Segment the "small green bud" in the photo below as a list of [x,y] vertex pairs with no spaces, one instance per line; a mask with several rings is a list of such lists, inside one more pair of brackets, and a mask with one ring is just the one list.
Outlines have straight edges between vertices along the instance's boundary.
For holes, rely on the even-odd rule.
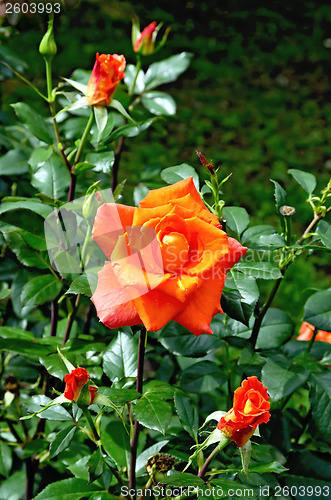
[[45,60],[52,60],[52,59],[57,52],[57,48],[54,37],[53,24],[53,20],[48,21],[48,29],[41,41],[39,46],[39,50],[40,54],[44,57]]

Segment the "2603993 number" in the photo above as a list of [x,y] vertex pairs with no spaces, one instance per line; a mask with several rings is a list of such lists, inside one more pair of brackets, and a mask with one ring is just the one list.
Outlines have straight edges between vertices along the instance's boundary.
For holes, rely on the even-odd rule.
[[61,10],[61,5],[59,2],[55,3],[48,2],[44,3],[34,3],[26,2],[18,3],[20,2],[12,3],[6,2],[6,14],[37,14],[35,13],[41,14],[45,13],[48,14],[52,13],[59,14]]
[[315,498],[318,497],[324,497],[329,498],[330,490],[329,486],[304,486],[302,485],[298,486],[293,485],[293,486],[275,486],[274,496],[277,497],[279,496],[284,497],[292,496],[290,497],[306,497],[306,496]]

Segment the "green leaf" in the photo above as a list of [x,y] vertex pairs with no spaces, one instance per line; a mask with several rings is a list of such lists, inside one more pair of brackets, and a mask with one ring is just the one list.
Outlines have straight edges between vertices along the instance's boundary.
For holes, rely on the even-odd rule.
[[184,429],[190,434],[193,439],[197,442],[197,434],[199,426],[199,420],[197,407],[193,405],[189,397],[188,397],[181,391],[176,389],[174,398],[176,411],[179,417],[181,423]]
[[327,248],[331,249],[331,225],[325,221],[321,220],[318,224],[316,231],[320,237],[322,242]]
[[155,121],[159,119],[158,117],[154,117],[134,124],[124,125],[114,130],[103,142],[106,143],[112,142],[122,136],[125,137],[134,137],[138,135],[143,131],[149,128]]
[[[125,72],[125,76],[124,81],[128,88],[129,89],[131,89],[133,84],[134,79],[136,75],[136,66],[131,64],[130,64],[126,66]],[[134,89],[133,90],[133,94],[141,94],[144,90],[145,86],[144,81],[144,74],[143,70],[140,70],[138,76],[136,80]]]
[[47,252],[39,252],[36,250],[29,247],[26,243],[23,236],[20,232],[10,232],[4,234],[5,239],[9,247],[16,256],[19,261],[25,266],[38,268],[39,269],[47,269],[50,265]]
[[152,91],[144,94],[142,98],[142,103],[149,112],[156,115],[173,116],[176,112],[176,104],[174,99],[170,95],[163,92]]
[[67,169],[59,159],[52,155],[48,160],[39,163],[37,167],[31,167],[32,172],[31,181],[32,186],[36,188],[39,192],[56,200],[62,197],[66,192],[70,183],[70,175]]
[[275,473],[279,473],[277,474],[284,472],[289,469],[286,468],[278,462],[277,461],[273,461],[273,462],[262,464],[256,465],[252,467],[249,468],[249,472],[254,473],[268,473],[272,472]]
[[13,352],[25,355],[34,357],[45,356],[55,351],[51,345],[43,344],[34,339],[34,337],[31,339],[23,338],[22,336],[14,337],[9,336],[8,333],[9,328],[16,330],[15,328],[11,327],[0,327],[0,337],[5,338],[1,343],[1,350]]
[[[61,401],[65,402],[64,396],[60,396],[54,400],[51,399],[43,395],[36,395],[38,396],[33,396],[28,400],[24,402],[24,406],[32,413],[37,413],[39,419],[40,418],[57,421],[72,421],[72,417],[68,411],[59,404],[56,404],[56,401]],[[23,419],[27,419],[32,416],[30,415]],[[47,405],[47,409],[43,408]],[[66,400],[68,403],[70,401]]]
[[170,321],[162,330],[161,334],[158,339],[162,345],[164,347],[170,352],[175,355],[186,356],[202,356],[220,347],[223,344],[215,336],[209,335],[201,335],[197,337],[193,336],[192,333],[187,330],[176,323]]
[[113,99],[110,104],[109,106],[115,109],[123,116],[127,119],[134,123],[135,123],[135,120],[130,116],[121,103],[117,100]]
[[195,475],[188,473],[182,473],[178,471],[172,470],[167,473],[167,475],[162,480],[162,484],[173,486],[180,486],[185,487],[189,486],[196,487],[201,487],[205,484],[203,480]]
[[35,198],[17,197],[4,197],[1,204],[0,213],[6,212],[19,209],[29,210],[39,215],[45,219],[52,211],[51,207],[43,204],[40,200]]
[[[1,222],[6,224],[10,224],[15,230],[15,227],[21,229],[26,230],[36,238],[36,242],[40,243],[40,247],[37,247],[37,249],[44,250],[46,249],[46,244],[44,236],[44,222],[43,218],[36,213],[29,209],[25,209],[17,208],[16,210],[14,206],[7,211],[1,214]],[[21,233],[26,241],[26,243],[34,247],[35,249],[35,245],[31,245],[31,238],[25,238],[28,233]]]
[[113,151],[106,151],[108,152],[96,153],[95,152],[87,154],[86,158],[88,163],[94,165],[93,171],[98,172],[110,174],[115,160],[115,156]]
[[67,78],[63,78],[64,80],[76,89],[80,91],[81,93],[85,95],[87,87],[88,86],[84,84]]
[[26,472],[23,468],[21,471],[12,473],[10,477],[0,483],[0,498],[6,500],[20,500],[24,498],[25,490]]
[[327,373],[312,373],[312,374],[309,380],[310,390],[310,398],[312,411],[312,415],[315,424],[318,430],[319,435],[322,440],[328,442],[331,446],[331,421],[330,417],[331,411],[331,372]]
[[278,309],[270,308],[267,312],[263,320],[256,344],[256,349],[271,349],[280,347],[283,344],[293,335],[294,324],[288,314]]
[[110,344],[103,357],[103,369],[111,381],[125,377],[136,377],[137,373],[137,367],[138,345],[137,341],[130,334],[120,331],[118,334]]
[[[224,303],[225,310],[230,316],[242,322],[247,325],[250,317],[254,310],[255,305],[259,297],[259,292],[258,287],[254,278],[231,270],[229,271],[224,289],[225,294],[222,294],[222,308]],[[232,291],[237,292],[237,295],[231,293]]]
[[246,229],[242,236],[242,243],[253,242],[261,236],[264,235],[264,236],[274,234],[276,233],[276,229],[273,226],[269,225],[255,225],[257,226],[248,227],[250,228]]
[[199,192],[199,177],[197,173],[193,167],[185,163],[171,167],[169,167],[161,171],[161,177],[165,182],[169,184],[173,184],[193,176],[193,181],[196,188]]
[[160,396],[161,396],[165,399],[173,399],[175,390],[175,388],[171,385],[166,382],[165,382],[158,380],[151,380],[145,384],[144,387],[144,394],[156,393]]
[[55,457],[61,453],[63,451],[68,448],[74,436],[76,430],[75,426],[68,430],[68,427],[64,429],[57,433],[53,441],[51,442],[50,447],[50,457],[51,459]]
[[287,204],[287,194],[286,192],[278,182],[271,179],[271,182],[274,184],[275,188],[274,196],[275,198],[275,204],[277,211],[278,214],[280,207]]
[[77,500],[81,498],[86,498],[90,494],[96,491],[102,491],[100,487],[96,485],[92,484],[87,484],[85,480],[77,478],[71,478],[67,479],[64,479],[47,485],[38,495],[34,497],[34,500]]
[[247,212],[244,208],[240,207],[224,207],[223,211],[223,215],[226,222],[227,226],[239,236],[245,230],[249,223],[249,216]]
[[104,448],[108,454],[114,461],[119,469],[125,468],[129,471],[130,463],[130,440],[129,436],[126,432],[121,422],[117,421],[113,421],[106,426],[101,432],[101,440]]
[[311,371],[305,369],[301,366],[293,363],[282,355],[278,355],[268,359],[262,370],[262,382],[264,386],[268,387],[268,392],[272,400],[276,401],[291,394],[299,387],[305,383]]
[[9,476],[12,467],[13,461],[12,453],[10,447],[7,445],[2,441],[0,441],[0,475],[7,477]]
[[218,366],[214,362],[208,361],[200,361],[202,362],[195,363],[181,373],[180,386],[184,391],[202,393],[209,392],[221,386],[227,379],[226,373]]
[[0,337],[8,339],[27,340],[34,340],[34,336],[32,332],[24,330],[19,328],[6,326],[0,326]]
[[276,232],[276,230],[273,226],[265,225],[259,225],[248,228],[243,234],[241,242],[251,249],[260,250],[269,250],[275,248],[280,248],[286,245],[284,238]]
[[331,486],[331,482],[323,480],[320,478],[314,478],[303,476],[301,471],[301,475],[291,475],[287,474],[283,476],[284,480],[290,491],[296,492],[295,497],[294,495],[295,500],[307,500],[318,499],[322,500],[326,499],[330,496]]
[[318,329],[330,332],[331,330],[331,288],[323,291],[320,291],[310,296],[305,305],[304,310],[304,320],[313,325]]
[[164,400],[162,396],[152,393],[146,393],[139,399],[134,408],[134,412],[137,419],[142,425],[150,429],[152,429],[165,434],[166,429],[170,422],[172,415],[171,405]]
[[58,278],[52,274],[47,275],[42,275],[34,278],[25,284],[22,290],[21,297],[22,303],[26,306],[37,306],[53,300],[58,296],[62,288],[62,285]]
[[20,175],[28,172],[28,168],[27,159],[24,153],[17,149],[15,150],[10,150],[0,158],[0,175],[7,176],[5,175],[11,176]]
[[[56,377],[62,381],[63,381],[66,374],[71,372],[66,367],[64,363],[61,359],[58,354],[53,353],[46,356],[42,356],[39,360],[41,364],[45,367],[48,373],[54,377]],[[65,320],[66,322],[67,324],[67,320]]]
[[81,294],[88,296],[86,297],[91,297],[92,295],[88,279],[86,275],[87,274],[82,274],[82,275],[75,279],[71,284],[69,288],[66,293],[67,294],[76,294],[74,295]]
[[251,262],[241,261],[236,264],[235,271],[243,272],[246,276],[250,276],[259,279],[263,279],[267,280],[271,279],[274,280],[280,278],[282,275],[278,267],[276,267],[272,264],[268,262]]
[[142,395],[133,389],[125,388],[121,389],[113,388],[114,387],[108,388],[101,388],[103,387],[99,388],[100,392],[104,393],[111,401],[117,405],[122,406],[129,402],[139,398]]
[[141,183],[140,183],[136,186],[135,186],[133,194],[134,202],[136,206],[139,206],[140,201],[145,198],[146,195],[148,194],[149,190],[147,186]]
[[188,67],[193,56],[193,54],[185,52],[180,53],[182,54],[178,54],[162,61],[151,64],[146,72],[144,80],[145,88],[150,90],[163,84],[175,81]]
[[289,168],[288,173],[294,177],[294,178],[308,194],[312,194],[316,186],[316,178],[313,174],[303,171],[295,169],[290,169]]
[[51,145],[54,141],[47,128],[44,119],[38,114],[31,107],[24,103],[20,102],[12,105],[19,120],[25,125],[27,129],[41,141]]
[[93,106],[94,114],[97,127],[98,131],[98,142],[99,142],[101,135],[105,128],[107,124],[108,114],[107,107],[105,106]]
[[93,482],[104,473],[105,463],[100,447],[99,449],[95,450],[89,459],[86,465],[88,467],[89,477],[89,483]]

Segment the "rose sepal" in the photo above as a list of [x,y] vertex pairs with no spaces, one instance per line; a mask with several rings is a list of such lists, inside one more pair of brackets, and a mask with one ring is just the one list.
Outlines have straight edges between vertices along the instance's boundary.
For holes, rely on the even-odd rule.
[[195,449],[194,453],[190,456],[187,464],[183,471],[184,472],[191,465],[193,460],[204,450],[211,445],[215,443],[218,443],[217,447],[219,451],[225,447],[230,441],[219,429],[215,428],[208,436],[203,443],[193,446]]

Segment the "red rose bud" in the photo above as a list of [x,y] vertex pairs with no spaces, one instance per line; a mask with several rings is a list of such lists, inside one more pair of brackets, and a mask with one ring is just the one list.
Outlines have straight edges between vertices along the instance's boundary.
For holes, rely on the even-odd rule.
[[198,156],[203,167],[207,168],[211,174],[215,174],[215,170],[213,165],[212,160],[208,163],[208,162],[205,157],[201,152],[197,151],[196,152],[196,153]]
[[143,55],[149,55],[153,53],[155,48],[155,39],[157,34],[156,29],[158,24],[154,21],[144,28],[140,35],[136,40],[133,48],[135,53],[139,53]]
[[66,375],[64,379],[66,385],[64,393],[64,396],[69,400],[76,402],[80,404],[89,405],[92,403],[93,399],[98,388],[89,384],[89,375],[86,369],[79,367],[71,371],[71,373]]
[[112,99],[118,84],[125,76],[124,71],[126,65],[126,61],[123,55],[118,55],[102,54],[96,53],[96,61],[86,89],[86,97],[90,105],[108,106]]
[[223,432],[231,441],[235,441],[239,448],[248,442],[253,435],[258,425],[268,422],[270,418],[269,408],[270,409],[269,397],[267,393],[267,388],[254,376],[243,381],[240,387],[236,389],[234,393],[233,406],[219,421],[217,428]]

